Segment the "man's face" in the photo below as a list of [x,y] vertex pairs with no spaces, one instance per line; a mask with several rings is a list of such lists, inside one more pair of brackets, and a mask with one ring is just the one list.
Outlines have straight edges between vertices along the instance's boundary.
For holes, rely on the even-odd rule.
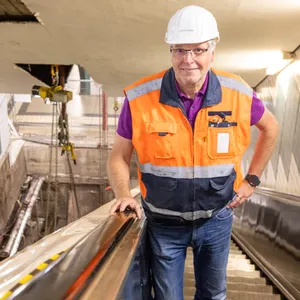
[[[176,79],[180,85],[188,87],[194,86],[202,80],[206,75],[210,68],[210,66],[214,59],[214,51],[213,46],[209,46],[208,42],[197,44],[189,44],[171,45],[171,60],[175,74]],[[191,51],[185,51],[187,50],[193,50]]]

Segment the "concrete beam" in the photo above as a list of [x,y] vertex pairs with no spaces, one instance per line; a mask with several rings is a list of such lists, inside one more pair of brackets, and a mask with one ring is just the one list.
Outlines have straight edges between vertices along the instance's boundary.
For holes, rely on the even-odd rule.
[[0,16],[13,16],[32,15],[32,14],[28,8],[19,0],[0,0]]
[[[106,184],[108,181],[108,179],[104,178],[94,177],[84,176],[80,176],[75,174],[74,177],[74,181],[76,185],[97,185]],[[71,183],[70,176],[69,174],[58,174],[58,180],[59,184],[67,184]],[[53,182],[54,178],[55,177],[50,178],[52,179],[51,182]],[[47,178],[45,181],[46,183],[49,182]]]

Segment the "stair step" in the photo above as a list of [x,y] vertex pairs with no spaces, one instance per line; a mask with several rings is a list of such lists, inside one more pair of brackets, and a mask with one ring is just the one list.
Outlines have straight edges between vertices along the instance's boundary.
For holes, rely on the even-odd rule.
[[[227,268],[227,300],[281,300],[281,296],[273,293],[273,287],[267,284],[266,278],[261,277],[261,273],[255,267],[247,257],[236,244],[231,241],[230,250]],[[193,253],[190,247],[187,252],[187,256],[185,265],[184,284],[184,300],[193,300],[195,292],[195,283],[193,261]]]
[[[227,290],[233,291],[252,292],[268,293],[272,294],[273,293],[273,289],[272,286],[270,286],[263,284],[255,284],[232,282],[227,282]],[[193,279],[185,279],[184,282],[184,287],[187,288],[194,288],[195,290],[195,280]]]
[[281,296],[280,295],[276,295],[272,293],[247,292],[239,291],[227,291],[227,299],[230,300],[281,300]]
[[239,270],[228,270],[227,272],[227,276],[243,277],[252,278],[258,278],[260,277],[260,273],[259,271],[255,271],[247,272]]
[[[228,290],[227,293],[227,298],[225,299],[232,300],[281,300],[280,295],[276,295],[271,293],[249,292],[239,291],[232,291]],[[184,290],[185,300],[193,300],[194,298],[195,290],[191,288],[185,288]]]
[[[251,264],[247,261],[239,261],[235,260],[233,261],[229,261],[227,266],[227,270],[238,270],[251,272],[249,271],[255,271],[255,266]],[[193,268],[193,262],[191,261],[187,261],[186,260],[185,267],[192,268]]]
[[[234,259],[242,260],[246,260],[250,262],[249,258],[248,260],[245,254],[235,254],[229,253],[229,260]],[[193,261],[193,256],[192,252],[191,254],[188,253],[186,257],[186,260],[190,260]]]
[[[229,276],[227,274],[227,283],[241,283],[258,284],[266,284],[266,279],[262,277],[251,278],[247,277]],[[193,279],[194,281],[194,273],[185,273],[184,276],[185,279]]]
[[266,278],[261,277],[251,278],[245,277],[231,276],[227,276],[227,283],[244,283],[255,284],[266,285],[267,283]]
[[[260,272],[258,271],[253,270],[249,269],[250,270],[233,269],[229,268],[228,270],[227,268],[227,275],[230,276],[234,276],[249,277],[251,278],[260,277]],[[185,268],[185,272],[188,273],[194,273],[194,269],[193,266],[186,265]]]
[[240,250],[240,247],[239,247],[235,245],[230,245],[230,250]]
[[229,254],[243,254],[243,252],[241,250],[237,249],[233,249],[231,250],[230,250]]

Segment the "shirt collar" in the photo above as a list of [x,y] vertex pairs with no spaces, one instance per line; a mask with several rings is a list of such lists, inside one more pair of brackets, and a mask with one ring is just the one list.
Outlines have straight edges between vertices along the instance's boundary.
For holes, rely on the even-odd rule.
[[[163,104],[169,105],[175,107],[183,107],[179,96],[176,90],[176,83],[175,76],[173,68],[167,70],[162,79],[159,102]],[[221,102],[222,96],[222,92],[220,83],[218,78],[216,74],[211,70],[209,72],[207,87],[207,90],[204,96],[204,100],[202,108],[215,105]]]

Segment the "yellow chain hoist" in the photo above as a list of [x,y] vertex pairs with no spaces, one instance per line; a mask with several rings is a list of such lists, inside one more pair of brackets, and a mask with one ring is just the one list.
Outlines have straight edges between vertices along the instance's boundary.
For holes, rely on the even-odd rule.
[[32,89],[32,95],[37,95],[44,99],[48,99],[52,102],[55,102],[66,103],[72,100],[72,92],[70,91],[63,90],[62,86],[58,86],[46,87],[34,85]]
[[53,85],[58,85],[59,81],[59,66],[57,65],[52,65],[51,68],[52,84]]
[[[45,102],[48,98],[50,102],[60,103],[65,104],[73,99],[73,93],[64,89],[59,83],[59,65],[52,65],[51,67],[52,87],[47,87],[35,85],[32,89],[32,95],[39,96],[45,100]],[[57,137],[59,144],[62,148],[61,156],[67,151],[70,151],[74,164],[76,164],[76,158],[74,150],[74,146],[73,143],[69,142],[68,129],[68,119],[67,114],[61,113],[59,117],[58,126],[60,130]]]
[[71,153],[72,159],[75,165],[76,165],[76,156],[74,150],[74,144],[70,142],[69,143],[62,146],[61,156],[62,155],[67,151],[70,151]]
[[51,68],[52,86],[50,87],[39,86],[37,85],[33,86],[32,91],[32,95],[37,96],[39,96],[45,100],[48,99],[52,102],[62,103],[66,103],[72,100],[73,98],[73,93],[70,91],[64,90],[62,86],[58,84],[59,82],[59,70],[58,65],[52,65]]

